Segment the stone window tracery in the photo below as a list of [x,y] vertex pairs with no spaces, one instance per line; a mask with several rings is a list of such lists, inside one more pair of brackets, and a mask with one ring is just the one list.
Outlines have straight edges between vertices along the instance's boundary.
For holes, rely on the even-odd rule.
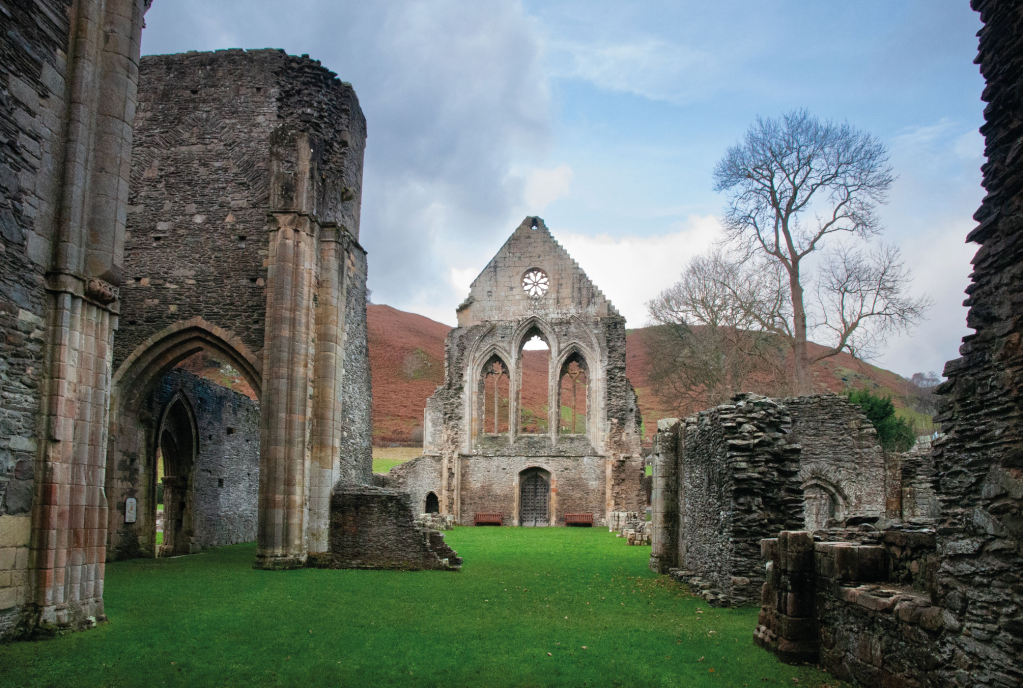
[[525,273],[522,280],[522,285],[525,292],[532,298],[539,298],[545,295],[549,287],[549,278],[545,272],[538,268],[532,268]]

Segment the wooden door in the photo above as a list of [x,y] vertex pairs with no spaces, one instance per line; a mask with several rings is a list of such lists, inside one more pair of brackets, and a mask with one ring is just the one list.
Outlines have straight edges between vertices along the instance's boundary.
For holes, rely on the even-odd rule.
[[523,475],[521,483],[520,520],[522,526],[536,527],[548,525],[549,495],[549,483],[541,472],[533,471]]

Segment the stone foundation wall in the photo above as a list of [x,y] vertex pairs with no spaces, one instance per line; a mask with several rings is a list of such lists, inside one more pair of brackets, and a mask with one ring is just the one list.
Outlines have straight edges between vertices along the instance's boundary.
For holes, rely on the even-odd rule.
[[332,495],[328,553],[310,555],[309,565],[324,568],[354,568],[420,570],[459,570],[462,562],[455,551],[446,545],[440,532],[421,528],[415,524],[408,494],[385,488],[366,486],[339,486]]

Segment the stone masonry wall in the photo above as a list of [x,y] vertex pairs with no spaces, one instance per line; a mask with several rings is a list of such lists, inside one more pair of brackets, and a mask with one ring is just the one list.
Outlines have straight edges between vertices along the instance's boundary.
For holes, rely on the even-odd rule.
[[835,519],[841,521],[850,517],[884,518],[886,511],[886,492],[885,457],[877,441],[876,432],[870,422],[858,407],[838,395],[812,395],[788,398],[782,402],[792,417],[791,441],[800,444],[800,476],[805,490],[812,486],[823,488],[835,501]]
[[[194,543],[198,549],[252,541],[256,538],[259,464],[259,405],[247,397],[181,369],[175,369],[161,378],[145,405],[150,448],[156,445],[155,426],[167,406],[179,392],[186,398],[194,414],[198,443],[192,475]],[[117,512],[109,559],[155,556],[156,478],[155,458],[150,450],[145,453],[150,460],[141,462],[138,470],[131,473],[135,480],[110,486],[108,492],[109,507]],[[137,499],[138,519],[135,524],[124,524],[124,503],[129,496]]]
[[757,599],[764,577],[759,540],[803,522],[802,497],[799,475],[799,447],[789,442],[792,420],[785,408],[772,399],[749,394],[736,396],[731,403],[685,418],[678,431],[677,450],[679,500],[678,535],[679,548],[677,577],[698,589],[712,604],[726,606],[749,604]]
[[29,593],[28,562],[37,447],[37,427],[43,392],[41,386],[46,352],[44,336],[47,301],[44,272],[50,267],[65,122],[66,50],[70,26],[70,0],[43,0],[33,3],[16,3],[4,9],[4,29],[0,34],[0,244],[0,639],[14,627]]
[[946,382],[938,388],[942,404],[937,417],[945,434],[934,446],[940,515],[936,601],[945,611],[942,657],[947,660],[939,672],[944,686],[1017,686],[1023,683],[1023,622],[1019,613],[1023,599],[1023,338],[1023,164],[1020,157],[1023,134],[1023,102],[1020,85],[1023,81],[1023,5],[1007,0],[973,0],[982,21],[977,61],[988,85],[983,92],[985,124],[981,127],[987,160],[982,169],[986,197],[974,217],[979,223],[966,239],[979,244],[965,304],[969,307],[967,323],[976,333],[964,337],[959,358],[945,365]]
[[[125,249],[124,305],[114,355],[114,369],[143,341],[174,323],[197,315],[232,332],[255,354],[264,346],[268,246],[267,213],[271,206],[271,137],[276,129],[299,125],[304,132],[326,128],[327,134],[318,145],[339,147],[320,152],[322,170],[338,188],[324,190],[319,219],[338,223],[358,240],[358,203],[342,203],[340,198],[361,196],[361,150],[347,158],[340,153],[345,145],[361,147],[365,137],[365,122],[351,86],[324,89],[321,82],[331,74],[310,59],[290,56],[279,50],[230,51],[151,56],[142,59]],[[303,112],[303,103],[320,102],[316,118]],[[364,261],[351,267],[365,275]]]
[[946,663],[938,643],[947,612],[932,602],[930,590],[920,588],[926,576],[917,576],[916,585],[903,575],[933,569],[934,531],[895,529],[882,533],[866,533],[841,541],[815,541],[810,532],[784,532],[762,543],[768,578],[763,587],[762,606],[754,639],[757,644],[773,652],[786,662],[818,662],[836,677],[862,685],[907,688],[946,685],[939,674]]
[[[646,504],[643,457],[640,449],[641,419],[634,390],[626,377],[626,322],[551,234],[541,218],[527,217],[474,281],[467,299],[457,308],[459,326],[450,332],[445,343],[445,384],[428,400],[424,416],[424,455],[440,457],[440,465],[431,465],[430,491],[437,491],[443,513],[452,513],[461,524],[473,524],[476,512],[501,512],[509,525],[518,523],[520,471],[539,466],[550,472],[553,525],[563,524],[564,513],[590,513],[599,525],[611,511],[642,511]],[[523,343],[538,332],[549,346],[548,400],[560,399],[560,373],[569,360],[584,360],[587,373],[586,428],[582,434],[560,434],[560,404],[548,404],[548,432],[541,435],[520,434],[519,386],[521,381]],[[481,398],[483,367],[497,356],[509,370],[508,434],[488,434],[482,426],[483,402]],[[529,270],[542,270],[548,279],[546,292],[530,296],[523,288],[523,277]]]
[[122,276],[123,230],[140,39],[147,0],[41,0],[5,4],[0,10],[0,430],[0,639],[43,626],[83,627],[102,617],[103,553],[102,440],[110,375],[109,349],[117,321],[117,298]]
[[310,565],[325,568],[356,568],[418,570],[459,570],[462,563],[456,552],[446,545],[440,532],[421,528],[415,524],[408,494],[381,487],[339,485],[332,495],[329,549],[327,553],[311,555]]

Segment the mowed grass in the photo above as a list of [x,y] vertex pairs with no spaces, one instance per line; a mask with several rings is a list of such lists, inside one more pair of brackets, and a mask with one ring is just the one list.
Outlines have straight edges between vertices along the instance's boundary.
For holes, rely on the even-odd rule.
[[0,686],[114,687],[119,686],[639,686],[837,686],[837,682],[811,667],[789,667],[751,644],[757,609],[717,610],[646,568],[649,547],[632,547],[602,529],[457,528],[446,537],[466,560],[461,573],[303,570],[280,572],[253,571],[254,545],[238,545],[187,557],[116,562],[106,566],[105,598],[110,621],[96,629],[44,641],[0,646]]
[[396,466],[422,455],[422,447],[373,447],[373,466],[372,471],[375,473],[386,473]]

